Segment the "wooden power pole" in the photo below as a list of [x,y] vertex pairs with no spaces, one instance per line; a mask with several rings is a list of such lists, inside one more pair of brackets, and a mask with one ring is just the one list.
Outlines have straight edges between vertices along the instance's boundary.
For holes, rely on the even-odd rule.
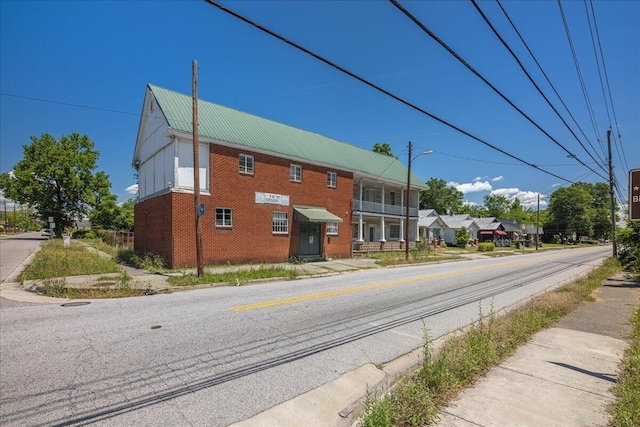
[[610,206],[611,214],[611,232],[612,252],[612,256],[617,259],[617,248],[615,234],[616,231],[615,210],[614,179],[613,170],[612,154],[611,145],[611,129],[607,130],[608,154],[609,178],[609,188],[610,198],[611,208]]
[[193,119],[193,143],[194,199],[195,227],[196,237],[196,247],[197,269],[198,277],[203,277],[204,273],[202,251],[202,238],[200,218],[203,213],[204,209],[200,207],[200,198],[199,200],[200,190],[199,163],[198,116],[198,112],[197,108],[198,104],[197,79],[197,61],[193,59],[192,66]]

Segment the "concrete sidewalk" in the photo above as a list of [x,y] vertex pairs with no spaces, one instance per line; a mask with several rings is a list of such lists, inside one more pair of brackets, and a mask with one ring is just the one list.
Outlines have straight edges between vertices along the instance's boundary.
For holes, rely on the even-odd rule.
[[629,320],[640,301],[640,285],[626,280],[620,275],[609,279],[594,293],[595,301],[586,303],[551,328],[536,334],[530,342],[519,348],[515,354],[499,366],[493,369],[473,387],[464,391],[444,410],[437,426],[443,427],[498,426],[560,426],[575,427],[608,425],[610,418],[606,408],[614,399],[610,390],[615,383],[619,363],[628,345],[626,341],[631,331]]

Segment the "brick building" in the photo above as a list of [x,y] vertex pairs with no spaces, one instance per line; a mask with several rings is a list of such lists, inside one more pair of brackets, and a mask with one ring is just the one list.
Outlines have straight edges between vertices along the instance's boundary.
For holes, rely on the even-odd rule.
[[[200,201],[205,205],[201,221],[204,263],[282,261],[291,258],[350,257],[353,249],[368,245],[402,247],[404,233],[407,169],[397,159],[347,144],[319,135],[208,102],[198,100],[199,135]],[[173,267],[192,266],[196,264],[194,188],[193,179],[192,97],[152,85],[148,85],[134,153],[134,164],[138,171],[138,202],[135,207],[135,251],[159,254]],[[412,189],[409,193],[410,213],[409,230],[410,242],[418,238],[418,190],[427,188],[419,177],[412,175]]]

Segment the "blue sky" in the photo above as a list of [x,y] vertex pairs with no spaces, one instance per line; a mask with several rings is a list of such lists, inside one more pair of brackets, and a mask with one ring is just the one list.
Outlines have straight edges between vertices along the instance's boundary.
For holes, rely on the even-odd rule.
[[[523,46],[495,1],[479,1],[480,7],[578,137],[574,137],[539,94],[469,1],[400,2],[577,159],[573,158],[518,113],[390,3],[383,1],[223,1],[227,6],[508,153],[568,180],[555,177],[523,164],[416,111],[202,1],[1,1],[0,10],[0,172],[7,172],[23,156],[22,145],[30,143],[30,136],[48,133],[58,137],[74,132],[89,135],[100,153],[99,168],[108,174],[120,202],[128,199],[135,180],[131,163],[146,84],[150,83],[191,95],[191,61],[197,59],[200,98],[370,149],[377,142],[387,142],[406,165],[408,140],[413,142],[415,151],[434,150],[433,154],[416,158],[411,169],[424,180],[440,178],[463,191],[466,202],[482,204],[484,195],[495,194],[518,197],[525,206],[533,206],[539,192],[544,208],[551,192],[576,181],[605,182],[606,173],[579,144],[578,139],[599,163],[606,163],[606,132],[611,123],[615,139],[613,149],[615,172],[621,195],[628,197],[628,170],[640,167],[640,1],[593,1],[609,85],[601,86],[584,1],[566,1],[562,4],[596,125],[590,119],[557,1],[501,2],[580,127],[574,123]],[[603,176],[598,176],[578,160]]]

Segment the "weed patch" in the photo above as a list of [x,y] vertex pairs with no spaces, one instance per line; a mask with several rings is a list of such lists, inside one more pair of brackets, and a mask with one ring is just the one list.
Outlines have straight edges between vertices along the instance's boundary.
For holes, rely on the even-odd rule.
[[278,278],[291,279],[297,277],[296,271],[285,267],[275,266],[261,267],[244,270],[235,270],[219,273],[205,273],[201,279],[196,274],[184,274],[180,276],[174,276],[167,279],[172,286],[192,286],[201,284],[226,283],[237,286],[248,281],[255,280],[273,278]]
[[[557,291],[544,294],[503,316],[495,316],[492,312],[487,318],[480,314],[480,320],[467,327],[465,332],[448,338],[435,355],[427,333],[424,339],[424,362],[420,370],[404,377],[387,393],[378,400],[368,396],[363,413],[360,417],[361,425],[372,427],[385,426],[419,426],[433,424],[437,418],[439,411],[464,388],[472,384],[492,367],[497,366],[537,332],[550,326],[588,299],[592,291],[601,285],[602,281],[620,270],[617,260],[609,259],[599,268],[594,270],[587,276],[562,287]],[[629,387],[637,392],[640,388],[640,366],[636,365],[631,374],[635,382]],[[620,426],[639,425],[636,417],[632,424],[620,424]],[[640,349],[636,354],[640,360]]]
[[625,354],[618,377],[618,381],[613,389],[616,400],[612,410],[613,418],[611,422],[611,426],[616,427],[632,427],[640,425],[640,307],[631,318],[632,329],[631,340],[631,344]]
[[113,259],[104,258],[94,253],[88,251],[83,245],[78,242],[71,241],[71,244],[67,247],[63,246],[63,241],[59,239],[55,239],[42,244],[41,249],[35,256],[31,265],[27,268],[22,277],[23,280],[38,280],[79,275],[95,274],[119,272],[119,268]]

